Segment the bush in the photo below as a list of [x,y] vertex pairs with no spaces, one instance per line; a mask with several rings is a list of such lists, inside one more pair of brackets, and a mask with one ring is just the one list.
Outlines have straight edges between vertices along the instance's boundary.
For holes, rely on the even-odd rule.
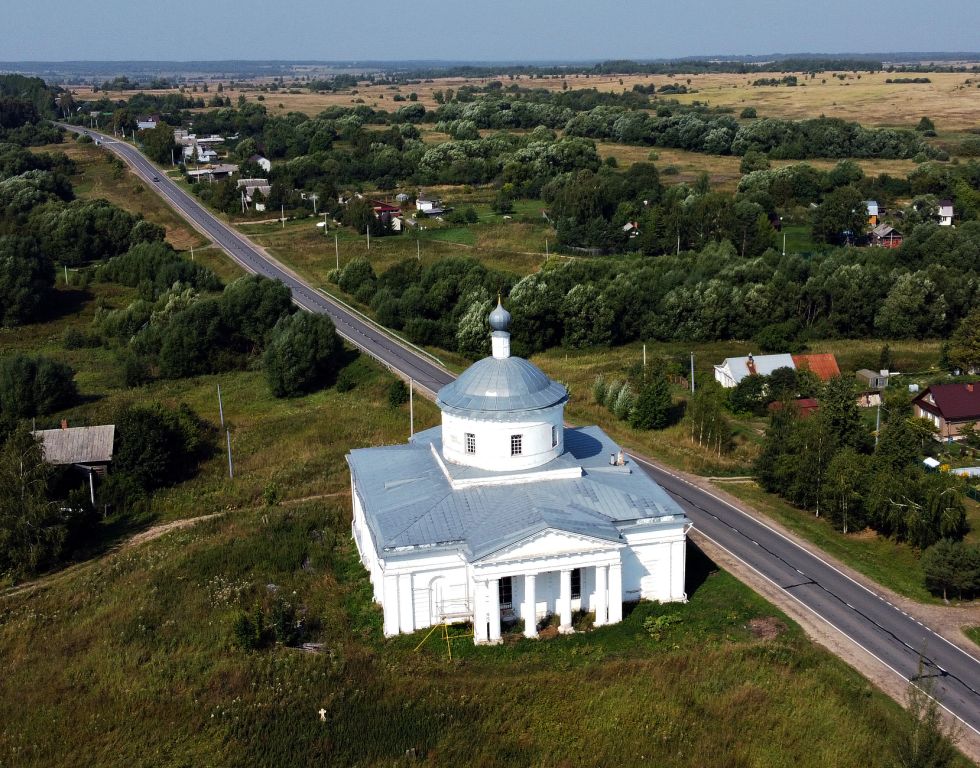
[[658,376],[642,388],[630,415],[630,425],[635,428],[644,430],[657,429],[663,429],[669,425],[671,411],[673,405],[668,382],[663,376]]
[[743,119],[753,119],[757,117],[757,112],[756,108],[752,107],[746,107],[741,110],[740,117]]
[[603,376],[601,374],[596,376],[592,386],[593,401],[600,405],[604,405],[606,396],[607,386],[606,382]]
[[357,378],[348,366],[341,370],[337,378],[335,389],[341,393],[353,390],[357,384]]
[[409,401],[409,395],[408,390],[404,383],[401,379],[395,379],[389,386],[387,390],[387,398],[388,402],[391,407],[397,407]]

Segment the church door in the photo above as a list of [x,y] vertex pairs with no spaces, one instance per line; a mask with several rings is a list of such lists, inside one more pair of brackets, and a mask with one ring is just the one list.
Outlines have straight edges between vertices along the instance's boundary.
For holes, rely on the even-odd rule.
[[434,624],[441,623],[444,610],[444,593],[446,582],[445,577],[436,577],[430,583],[429,591],[430,613],[430,624]]

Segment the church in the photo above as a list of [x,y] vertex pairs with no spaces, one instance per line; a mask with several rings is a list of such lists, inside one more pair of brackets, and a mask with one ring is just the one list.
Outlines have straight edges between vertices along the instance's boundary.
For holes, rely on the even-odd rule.
[[415,434],[407,444],[351,450],[347,457],[352,476],[353,538],[372,582],[375,600],[383,607],[383,631],[387,637],[440,624],[472,622],[476,643],[500,643],[502,624],[522,619],[526,637],[536,637],[541,622],[557,615],[560,632],[571,633],[574,612],[594,612],[596,627],[622,621],[624,602],[642,600],[685,601],[685,545],[689,521],[681,508],[598,427],[565,428],[563,416],[569,393],[529,361],[510,355],[509,313],[499,304],[490,314],[492,356],[479,361],[439,391],[436,402],[442,413],[441,426]]

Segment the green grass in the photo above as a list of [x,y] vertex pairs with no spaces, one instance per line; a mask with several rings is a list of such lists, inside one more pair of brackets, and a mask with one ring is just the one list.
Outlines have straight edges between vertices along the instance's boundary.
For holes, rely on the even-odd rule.
[[[729,576],[693,555],[691,601],[685,605],[639,604],[620,625],[552,640],[518,640],[492,649],[457,640],[454,662],[436,641],[413,653],[421,634],[384,641],[363,570],[349,538],[349,500],[333,499],[291,507],[238,511],[110,557],[30,596],[4,597],[0,603],[0,652],[5,660],[0,692],[0,761],[18,766],[129,765],[309,765],[392,766],[412,764],[521,765],[806,766],[887,766],[890,743],[902,720],[900,709],[845,665],[810,643],[798,627]],[[324,652],[313,654],[277,647],[252,653],[237,649],[230,628],[235,612],[270,602],[273,590],[300,608]],[[678,619],[656,640],[642,629],[645,618],[666,613]],[[774,636],[762,637],[755,627],[770,627]],[[365,408],[362,417],[370,424],[374,409]]]
[[899,593],[925,603],[941,602],[925,589],[917,550],[907,544],[897,542],[869,531],[845,535],[837,531],[823,518],[817,518],[813,513],[798,509],[778,497],[765,492],[753,483],[725,484],[725,490],[764,514],[776,520],[788,528],[876,582]]
[[972,626],[964,629],[964,633],[976,644],[980,647],[980,626]]

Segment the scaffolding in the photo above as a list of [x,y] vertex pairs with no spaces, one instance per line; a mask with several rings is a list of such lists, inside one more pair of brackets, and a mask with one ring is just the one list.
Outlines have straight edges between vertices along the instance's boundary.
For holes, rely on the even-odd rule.
[[[442,640],[446,644],[448,659],[452,660],[453,656],[452,647],[452,642],[456,640],[474,637],[473,624],[473,612],[467,599],[458,604],[457,610],[446,610],[449,606],[443,605],[437,615],[437,622],[433,624],[430,630],[414,650],[418,652],[437,631],[441,630]],[[450,626],[466,622],[470,624],[471,629],[466,632],[452,632]]]

